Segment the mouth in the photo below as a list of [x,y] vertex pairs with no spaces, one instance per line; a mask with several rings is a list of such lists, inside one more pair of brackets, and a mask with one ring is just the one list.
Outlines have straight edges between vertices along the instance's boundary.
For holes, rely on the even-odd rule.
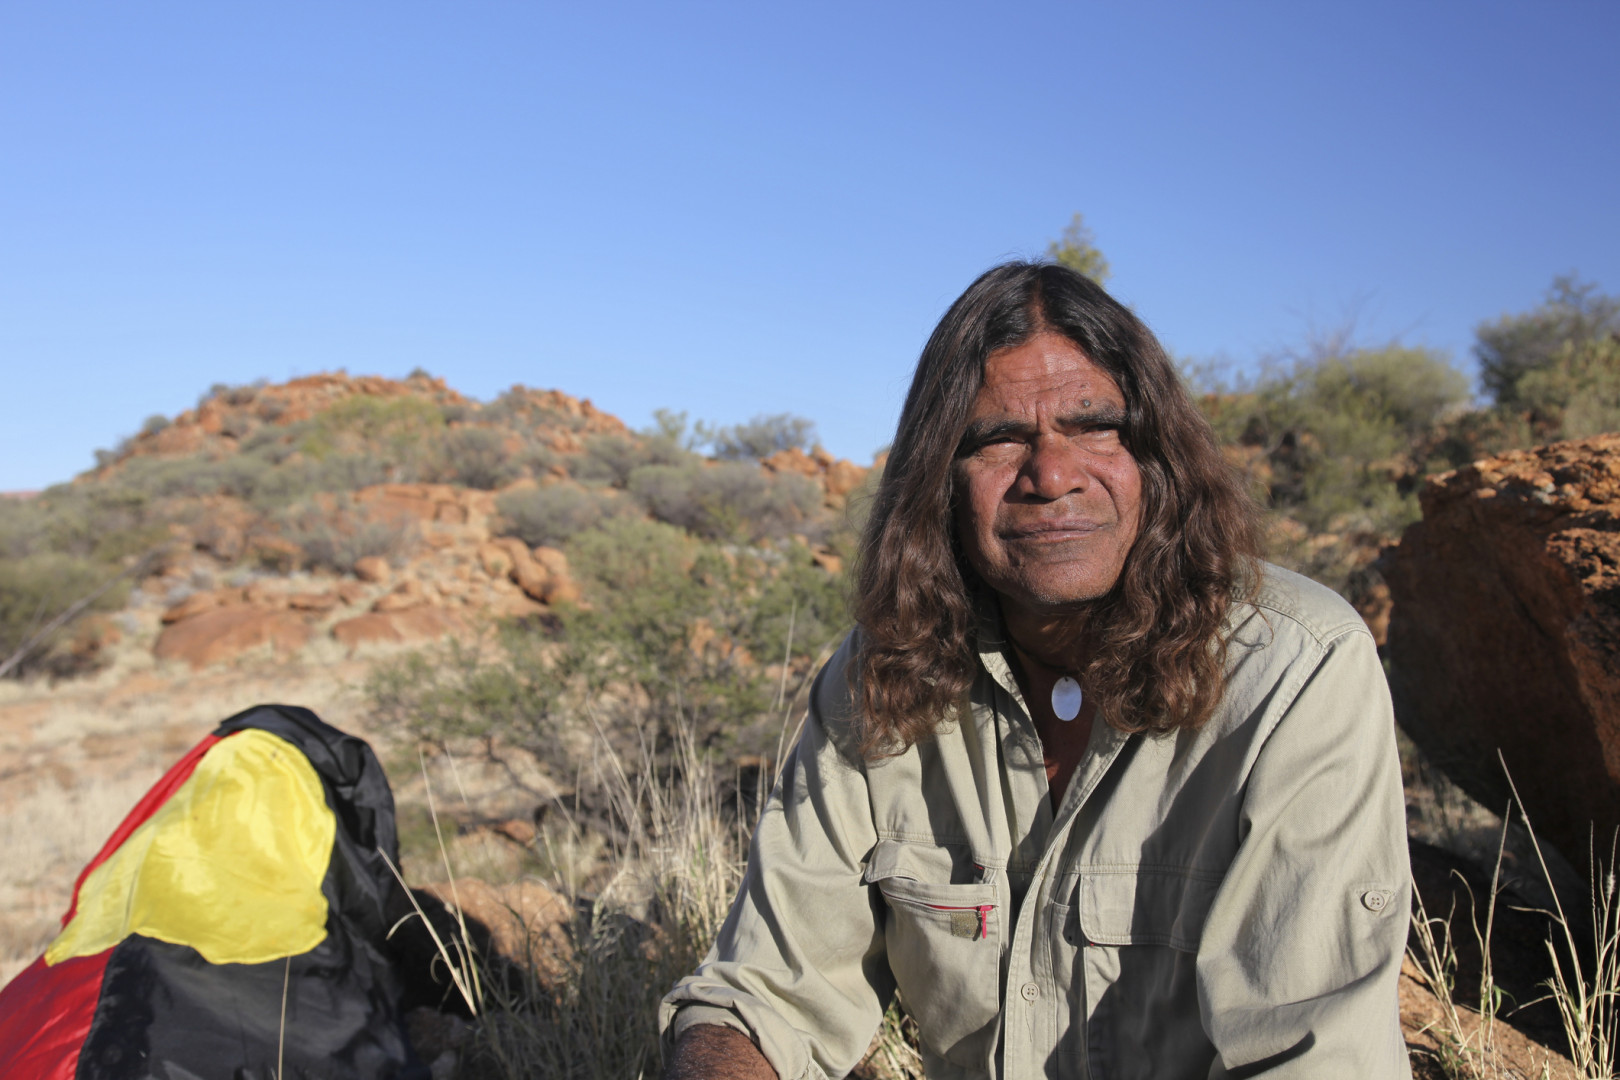
[[1081,519],[1058,519],[1049,521],[1034,522],[1002,530],[999,535],[1006,542],[1053,543],[1088,537],[1102,531],[1106,526],[1102,523]]

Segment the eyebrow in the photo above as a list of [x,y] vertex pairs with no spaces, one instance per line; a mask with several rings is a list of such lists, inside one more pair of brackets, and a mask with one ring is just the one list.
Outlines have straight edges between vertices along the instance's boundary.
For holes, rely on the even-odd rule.
[[[1011,436],[1028,436],[1037,429],[1027,419],[1008,417],[988,417],[968,423],[957,448],[958,457],[971,453],[979,446]],[[1102,427],[1125,427],[1126,411],[1122,408],[1109,403],[1094,408],[1071,412],[1057,419],[1057,426],[1062,429],[1080,429]]]

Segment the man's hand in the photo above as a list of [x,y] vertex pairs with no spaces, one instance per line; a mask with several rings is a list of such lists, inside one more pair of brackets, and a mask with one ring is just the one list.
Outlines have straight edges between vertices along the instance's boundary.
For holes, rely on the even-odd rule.
[[749,1037],[732,1028],[719,1025],[698,1024],[685,1031],[680,1037],[663,1074],[663,1080],[778,1080],[777,1073]]

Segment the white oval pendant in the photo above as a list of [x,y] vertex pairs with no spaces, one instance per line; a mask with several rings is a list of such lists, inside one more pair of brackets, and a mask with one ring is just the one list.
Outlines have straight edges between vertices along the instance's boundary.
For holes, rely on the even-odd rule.
[[1072,721],[1079,714],[1083,699],[1083,692],[1078,682],[1073,677],[1063,676],[1056,681],[1051,692],[1051,703],[1054,712],[1061,721]]

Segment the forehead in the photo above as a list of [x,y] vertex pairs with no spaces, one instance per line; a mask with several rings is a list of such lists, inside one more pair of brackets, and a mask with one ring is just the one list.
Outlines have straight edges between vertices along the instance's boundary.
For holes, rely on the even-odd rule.
[[1108,404],[1124,408],[1123,396],[1115,380],[1104,370],[1093,362],[1068,338],[1060,334],[1047,332],[1038,334],[1019,345],[992,353],[985,361],[983,382],[975,400],[973,412],[976,417],[995,412],[1027,412],[1037,407],[1090,401],[1093,407]]

